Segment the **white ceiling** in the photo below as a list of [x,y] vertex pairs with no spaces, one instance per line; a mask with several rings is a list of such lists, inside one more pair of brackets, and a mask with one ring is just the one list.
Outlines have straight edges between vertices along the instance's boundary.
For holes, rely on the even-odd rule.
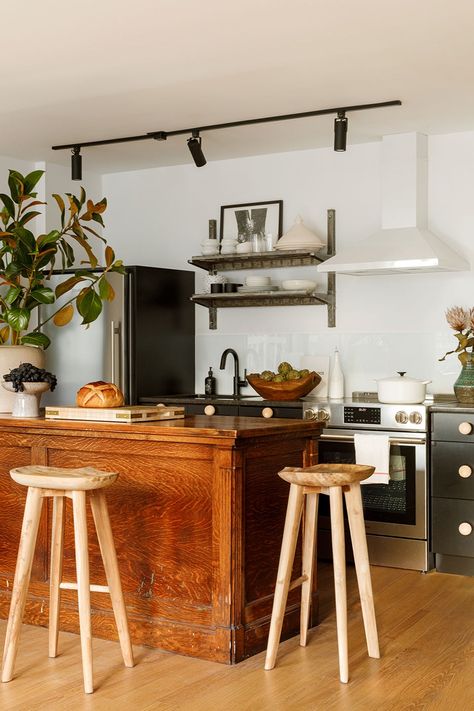
[[[44,0],[40,3],[6,4],[2,5],[0,155],[69,164],[70,151],[50,151],[52,145],[110,138],[346,105],[401,99],[404,105],[349,114],[348,144],[377,140],[384,134],[413,131],[431,134],[474,130],[474,3],[470,0],[273,0],[133,0],[83,0],[79,3]],[[208,161],[239,156],[330,146],[333,140],[333,115],[203,133],[203,148]],[[108,172],[191,162],[184,135],[162,142],[150,141],[83,149],[84,171]]]

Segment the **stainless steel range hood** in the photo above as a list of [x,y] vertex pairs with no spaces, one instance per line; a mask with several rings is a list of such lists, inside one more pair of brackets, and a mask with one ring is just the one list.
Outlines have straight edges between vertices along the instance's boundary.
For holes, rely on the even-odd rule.
[[318,271],[341,273],[353,275],[371,275],[470,270],[470,264],[439,238],[427,229],[427,136],[411,133],[384,137],[382,143],[382,229],[351,247],[344,248],[333,257],[318,266]]

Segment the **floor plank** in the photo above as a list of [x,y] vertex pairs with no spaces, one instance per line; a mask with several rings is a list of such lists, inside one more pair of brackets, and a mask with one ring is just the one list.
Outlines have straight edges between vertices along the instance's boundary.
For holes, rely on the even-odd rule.
[[[322,564],[318,572],[321,598],[321,624],[309,632],[308,647],[301,648],[296,637],[281,644],[275,669],[268,671],[263,670],[264,653],[231,667],[170,654],[142,647],[135,647],[137,666],[131,670],[123,667],[118,643],[94,639],[93,644],[95,694],[83,694],[79,637],[72,634],[60,633],[60,654],[55,660],[47,657],[47,629],[23,625],[14,681],[0,685],[0,709],[7,711],[119,711],[127,709],[138,711],[289,711],[438,711],[469,710],[474,708],[474,578],[434,573],[427,574],[379,567],[371,567],[382,658],[378,660],[367,657],[361,613],[354,570],[348,569],[349,685],[341,684],[338,679],[337,647],[331,565]],[[0,640],[4,639],[6,623],[0,620]]]

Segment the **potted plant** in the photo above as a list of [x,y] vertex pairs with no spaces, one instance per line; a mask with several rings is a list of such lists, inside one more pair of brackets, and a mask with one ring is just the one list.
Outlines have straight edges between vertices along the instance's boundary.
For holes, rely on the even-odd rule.
[[[14,346],[37,346],[30,351],[37,353],[50,345],[50,338],[41,330],[45,323],[52,320],[57,327],[65,326],[77,311],[86,327],[101,314],[103,301],[114,299],[114,292],[107,278],[108,272],[124,272],[122,261],[116,259],[112,249],[95,229],[96,225],[103,226],[102,216],[108,205],[105,198],[96,203],[87,198],[83,187],[78,197],[68,192],[64,197],[57,194],[52,195],[59,209],[59,227],[44,234],[35,235],[31,229],[31,221],[42,213],[37,209],[45,203],[38,199],[35,189],[45,171],[37,170],[25,175],[10,169],[8,180],[9,194],[1,193],[0,227],[0,358]],[[53,272],[64,272],[64,278],[52,289],[49,283]],[[49,304],[47,316],[35,320],[34,316],[42,304]],[[103,249],[104,264],[100,263],[96,250],[98,245]],[[25,356],[21,356],[9,364],[9,368],[17,366]],[[33,357],[34,365],[42,365],[42,357]],[[8,371],[5,364],[0,366],[0,375]]]

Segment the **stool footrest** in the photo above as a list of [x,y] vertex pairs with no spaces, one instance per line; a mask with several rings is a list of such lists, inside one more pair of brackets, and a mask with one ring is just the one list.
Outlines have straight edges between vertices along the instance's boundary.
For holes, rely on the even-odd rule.
[[[108,593],[110,592],[108,586],[91,584],[89,588],[91,592]],[[78,586],[77,583],[71,582],[61,582],[59,586],[60,588],[66,590],[78,590]]]
[[289,583],[289,591],[301,585],[308,580],[308,576],[305,574]]

